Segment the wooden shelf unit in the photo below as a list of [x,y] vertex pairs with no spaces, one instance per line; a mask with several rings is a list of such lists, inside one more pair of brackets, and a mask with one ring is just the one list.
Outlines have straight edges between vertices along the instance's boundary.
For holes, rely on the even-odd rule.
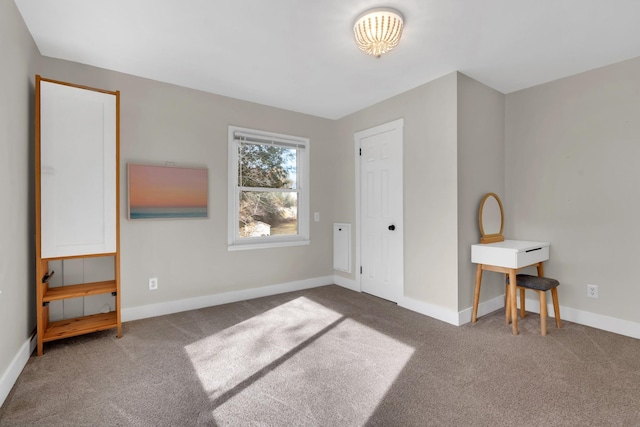
[[[121,337],[120,303],[119,292],[119,279],[110,280],[56,287],[49,287],[48,279],[54,275],[49,270],[48,262],[68,259],[70,258],[53,258],[41,260],[40,267],[37,272],[42,278],[37,290],[38,309],[38,355],[41,355],[42,343],[94,332],[117,328],[117,336]],[[49,321],[49,303],[55,301],[110,293],[116,297],[116,310],[105,313],[101,313],[65,319],[52,322]],[[114,257],[114,270],[119,278],[119,253],[107,253],[100,256]],[[72,257],[76,258],[87,258],[85,257]]]
[[69,337],[116,328],[118,326],[117,315],[115,311],[107,313],[103,313],[80,317],[62,320],[49,323],[44,333],[43,342],[47,342]]
[[[36,75],[36,91],[35,202],[37,355],[43,355],[43,343],[89,333],[117,328],[117,336],[122,337],[120,298],[120,269],[119,232],[120,228],[119,117],[119,91],[112,92],[43,78]],[[113,257],[113,279],[65,286],[50,287],[48,282],[53,275],[49,268],[49,262],[86,258]],[[85,297],[109,293],[115,296],[114,311],[87,315],[50,322],[49,302]]]

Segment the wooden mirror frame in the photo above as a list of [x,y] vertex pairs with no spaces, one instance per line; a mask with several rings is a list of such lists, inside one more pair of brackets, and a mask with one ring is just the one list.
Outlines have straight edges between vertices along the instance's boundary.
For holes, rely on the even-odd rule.
[[[503,206],[501,200],[497,194],[493,193],[488,193],[483,196],[480,204],[478,216],[479,225],[481,237],[480,242],[484,244],[489,243],[501,242],[504,241],[503,230],[504,232],[504,213]],[[495,234],[485,234],[483,222],[483,211],[485,203],[490,197],[494,197],[498,203],[500,210],[501,221],[500,224],[500,229],[499,233]]]

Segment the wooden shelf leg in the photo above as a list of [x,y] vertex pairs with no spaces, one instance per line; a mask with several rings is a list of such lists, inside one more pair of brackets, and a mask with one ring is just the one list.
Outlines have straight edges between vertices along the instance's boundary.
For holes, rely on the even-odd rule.
[[43,356],[43,337],[48,324],[49,314],[48,307],[43,305],[43,297],[48,285],[42,282],[43,278],[48,271],[48,261],[44,260],[40,260],[36,264],[36,302],[37,306],[36,308],[37,326],[36,330],[37,340],[37,356]]

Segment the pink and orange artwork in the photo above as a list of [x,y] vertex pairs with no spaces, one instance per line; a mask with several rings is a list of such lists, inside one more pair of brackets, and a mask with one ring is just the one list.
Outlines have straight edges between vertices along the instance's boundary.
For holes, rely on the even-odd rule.
[[165,219],[208,218],[208,172],[206,168],[192,168],[135,164],[129,163],[128,168],[128,192],[129,206],[128,219]]

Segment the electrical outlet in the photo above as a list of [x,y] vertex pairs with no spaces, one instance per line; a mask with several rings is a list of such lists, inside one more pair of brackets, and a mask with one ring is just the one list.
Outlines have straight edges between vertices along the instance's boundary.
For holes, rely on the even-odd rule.
[[598,286],[596,285],[588,284],[587,287],[587,297],[594,298],[598,299]]
[[158,288],[158,278],[150,278],[148,283],[149,289],[150,290],[157,290]]

